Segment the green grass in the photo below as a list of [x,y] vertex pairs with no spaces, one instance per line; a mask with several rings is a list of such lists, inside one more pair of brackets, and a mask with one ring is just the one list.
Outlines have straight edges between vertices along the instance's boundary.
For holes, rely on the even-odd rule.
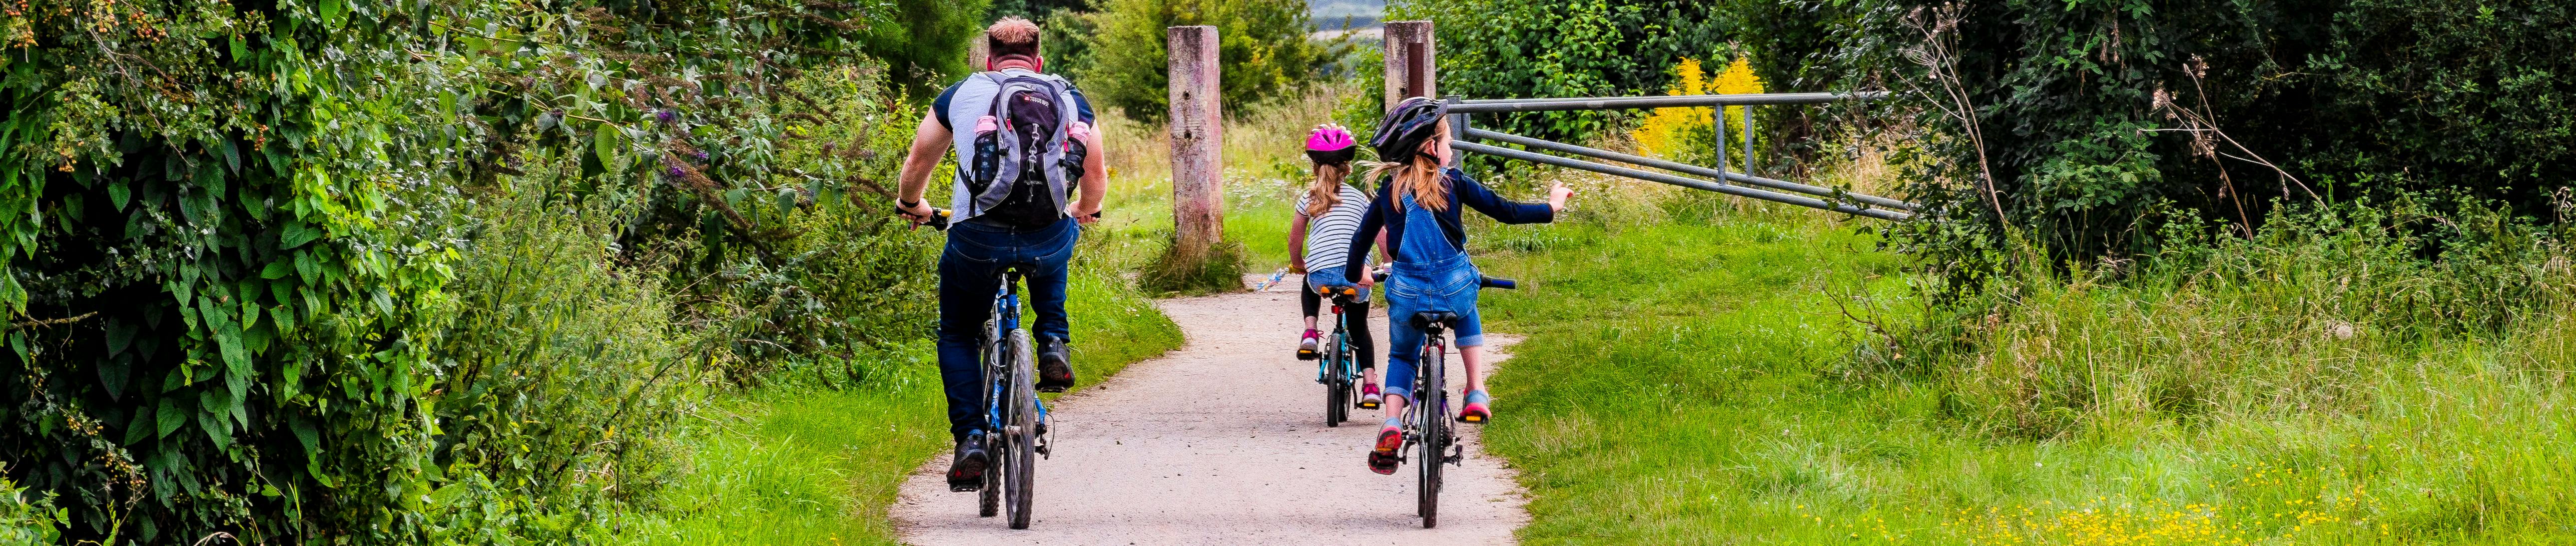
[[[1500,415],[1486,438],[1531,489],[1533,522],[1519,534],[1529,543],[1880,544],[2547,544],[2576,536],[2576,406],[2564,379],[2576,358],[2576,320],[2535,320],[2503,335],[2392,341],[2364,323],[2358,336],[2317,341],[2334,327],[2316,315],[2320,297],[2282,298],[2278,306],[2244,304],[2250,291],[2189,283],[2102,286],[2084,282],[2026,293],[1993,317],[1966,317],[1980,346],[1936,357],[1872,355],[1889,349],[1842,312],[1864,317],[1914,317],[1894,330],[1922,328],[1897,256],[1875,250],[1877,239],[1798,214],[1729,216],[1715,222],[1482,228],[1477,237],[1487,273],[1522,278],[1529,288],[1484,297],[1490,330],[1529,335],[1493,379]],[[2053,427],[2016,428],[2023,418],[2056,421]]]
[[[926,340],[890,373],[860,388],[840,390],[790,383],[724,395],[695,410],[681,437],[693,468],[663,495],[664,509],[640,520],[626,536],[648,544],[893,544],[896,538],[886,511],[906,473],[949,448],[938,373]],[[1157,356],[1181,344],[1178,328],[1093,255],[1114,256],[1119,238],[1104,236],[1087,239],[1069,290],[1068,313],[1073,319],[1073,354],[1081,389],[1100,382],[1129,364]]]

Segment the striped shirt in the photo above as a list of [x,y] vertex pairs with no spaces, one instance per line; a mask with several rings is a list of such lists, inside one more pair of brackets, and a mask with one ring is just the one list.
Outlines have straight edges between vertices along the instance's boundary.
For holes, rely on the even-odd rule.
[[[1305,270],[1311,272],[1343,267],[1347,261],[1353,235],[1359,228],[1362,217],[1369,205],[1369,197],[1355,188],[1346,184],[1339,186],[1339,203],[1318,217],[1307,217],[1307,229],[1304,252]],[[1311,193],[1301,192],[1294,206],[1298,216],[1305,216],[1312,198]]]

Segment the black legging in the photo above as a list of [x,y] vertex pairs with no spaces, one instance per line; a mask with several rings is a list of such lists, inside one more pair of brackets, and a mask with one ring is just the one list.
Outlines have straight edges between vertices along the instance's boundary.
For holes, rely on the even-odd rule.
[[[1366,321],[1371,308],[1367,299],[1356,299],[1343,304],[1345,315],[1360,317],[1347,331],[1347,341],[1357,355],[1360,370],[1374,369],[1378,357],[1373,345],[1373,337]],[[1301,292],[1300,301],[1304,317],[1319,317],[1322,297],[1310,279]],[[1330,325],[1319,323],[1318,327],[1329,330]],[[1339,300],[1345,297],[1335,296]],[[1318,348],[1325,351],[1330,348]]]

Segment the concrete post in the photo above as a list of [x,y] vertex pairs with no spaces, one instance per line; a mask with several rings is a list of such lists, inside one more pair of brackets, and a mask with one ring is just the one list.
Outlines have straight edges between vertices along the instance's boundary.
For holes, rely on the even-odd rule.
[[969,39],[970,47],[967,58],[968,68],[969,73],[986,71],[990,45],[988,37],[983,32],[978,32]]
[[1383,27],[1385,71],[1385,107],[1391,110],[1399,101],[1409,97],[1437,97],[1436,80],[1436,54],[1432,22],[1427,20],[1387,21]]
[[1169,69],[1168,97],[1173,186],[1173,211],[1178,247],[1185,256],[1205,256],[1204,251],[1222,240],[1223,197],[1222,174],[1222,116],[1220,98],[1219,36],[1215,26],[1177,26],[1167,28]]

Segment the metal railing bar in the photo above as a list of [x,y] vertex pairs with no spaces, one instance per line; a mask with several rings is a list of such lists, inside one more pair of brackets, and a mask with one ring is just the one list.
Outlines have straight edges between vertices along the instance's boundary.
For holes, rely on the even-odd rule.
[[1505,99],[1462,100],[1448,107],[1451,113],[1488,113],[1579,110],[1632,109],[1674,107],[1691,107],[1830,103],[1849,100],[1875,100],[1885,98],[1889,93],[1882,91],[1843,93],[1785,93],[1579,98]]
[[1662,173],[1615,166],[1599,163],[1457,140],[1453,140],[1449,146],[1456,150],[1569,168],[1739,196],[1894,221],[1903,221],[1910,218],[1912,214],[1895,210],[1857,207],[1845,204],[1833,203],[1810,197],[1773,192]]
[[[1699,166],[1652,158],[1480,129],[1469,128],[1465,133],[1467,137],[1495,141],[1555,152],[1578,155],[1707,177],[1722,177],[1727,180],[1768,188],[1824,197],[1838,197],[1834,189],[1731,172],[1724,172]],[[1844,193],[1852,200],[1877,206],[1911,211],[1919,209],[1918,205],[1898,200],[1855,193]]]

